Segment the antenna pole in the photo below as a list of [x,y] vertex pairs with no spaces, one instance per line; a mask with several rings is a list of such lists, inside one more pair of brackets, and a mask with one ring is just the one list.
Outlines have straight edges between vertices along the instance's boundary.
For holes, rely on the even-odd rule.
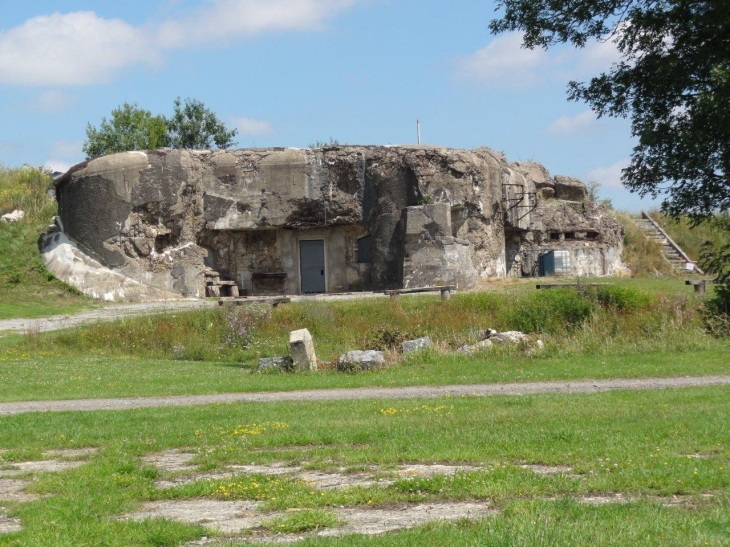
[[421,143],[421,127],[420,120],[417,120],[417,142],[419,146]]

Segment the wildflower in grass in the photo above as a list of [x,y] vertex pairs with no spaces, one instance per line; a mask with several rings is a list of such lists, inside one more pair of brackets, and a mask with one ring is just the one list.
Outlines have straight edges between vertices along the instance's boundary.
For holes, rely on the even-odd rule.
[[407,414],[424,413],[437,414],[450,415],[453,408],[453,406],[439,405],[436,406],[423,405],[411,408],[397,409],[392,407],[380,409],[379,414],[386,416],[391,416],[399,414]]
[[222,438],[227,437],[231,437],[244,436],[248,435],[253,436],[264,434],[268,430],[278,430],[290,428],[289,424],[282,422],[265,422],[257,425],[256,423],[243,425],[231,431],[220,430],[220,435]]

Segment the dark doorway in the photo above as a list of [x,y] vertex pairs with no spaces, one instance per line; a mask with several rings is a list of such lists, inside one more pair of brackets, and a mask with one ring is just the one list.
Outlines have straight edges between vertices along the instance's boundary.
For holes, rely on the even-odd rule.
[[301,283],[301,290],[302,294],[321,293],[326,292],[325,275],[325,265],[324,240],[303,240],[299,241],[300,257]]

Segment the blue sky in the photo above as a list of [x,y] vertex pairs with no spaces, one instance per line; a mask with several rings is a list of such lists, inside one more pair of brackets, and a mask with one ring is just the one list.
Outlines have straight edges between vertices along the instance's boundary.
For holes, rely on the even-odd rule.
[[487,146],[505,152],[509,160],[541,161],[551,172],[601,182],[601,196],[611,198],[617,207],[633,211],[652,206],[619,186],[620,168],[626,164],[633,145],[628,120],[597,119],[584,104],[567,102],[565,90],[569,79],[586,80],[618,59],[612,44],[590,44],[581,51],[565,47],[549,51],[521,49],[519,34],[491,36],[487,24],[496,15],[491,1],[453,0],[448,3],[425,0],[129,0],[122,2],[95,2],[80,0],[37,1],[4,5],[0,30],[0,160],[5,166],[34,165],[63,170],[84,159],[81,149],[88,121],[95,125],[122,102],[135,102],[154,113],[170,114],[176,96],[200,99],[238,132],[239,147],[289,146],[302,147],[332,138],[348,144],[408,144],[416,141],[416,119],[421,119],[423,143],[460,148]]

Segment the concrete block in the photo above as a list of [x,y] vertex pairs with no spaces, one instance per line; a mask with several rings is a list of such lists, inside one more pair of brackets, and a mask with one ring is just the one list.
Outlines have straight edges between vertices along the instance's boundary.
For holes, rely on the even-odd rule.
[[578,179],[558,175],[555,178],[555,197],[560,200],[574,201],[579,202],[585,199],[587,192],[585,185]]
[[312,336],[307,329],[303,329],[290,332],[290,337],[289,341],[291,354],[295,368],[300,371],[304,371],[317,370],[317,360],[314,348]]

